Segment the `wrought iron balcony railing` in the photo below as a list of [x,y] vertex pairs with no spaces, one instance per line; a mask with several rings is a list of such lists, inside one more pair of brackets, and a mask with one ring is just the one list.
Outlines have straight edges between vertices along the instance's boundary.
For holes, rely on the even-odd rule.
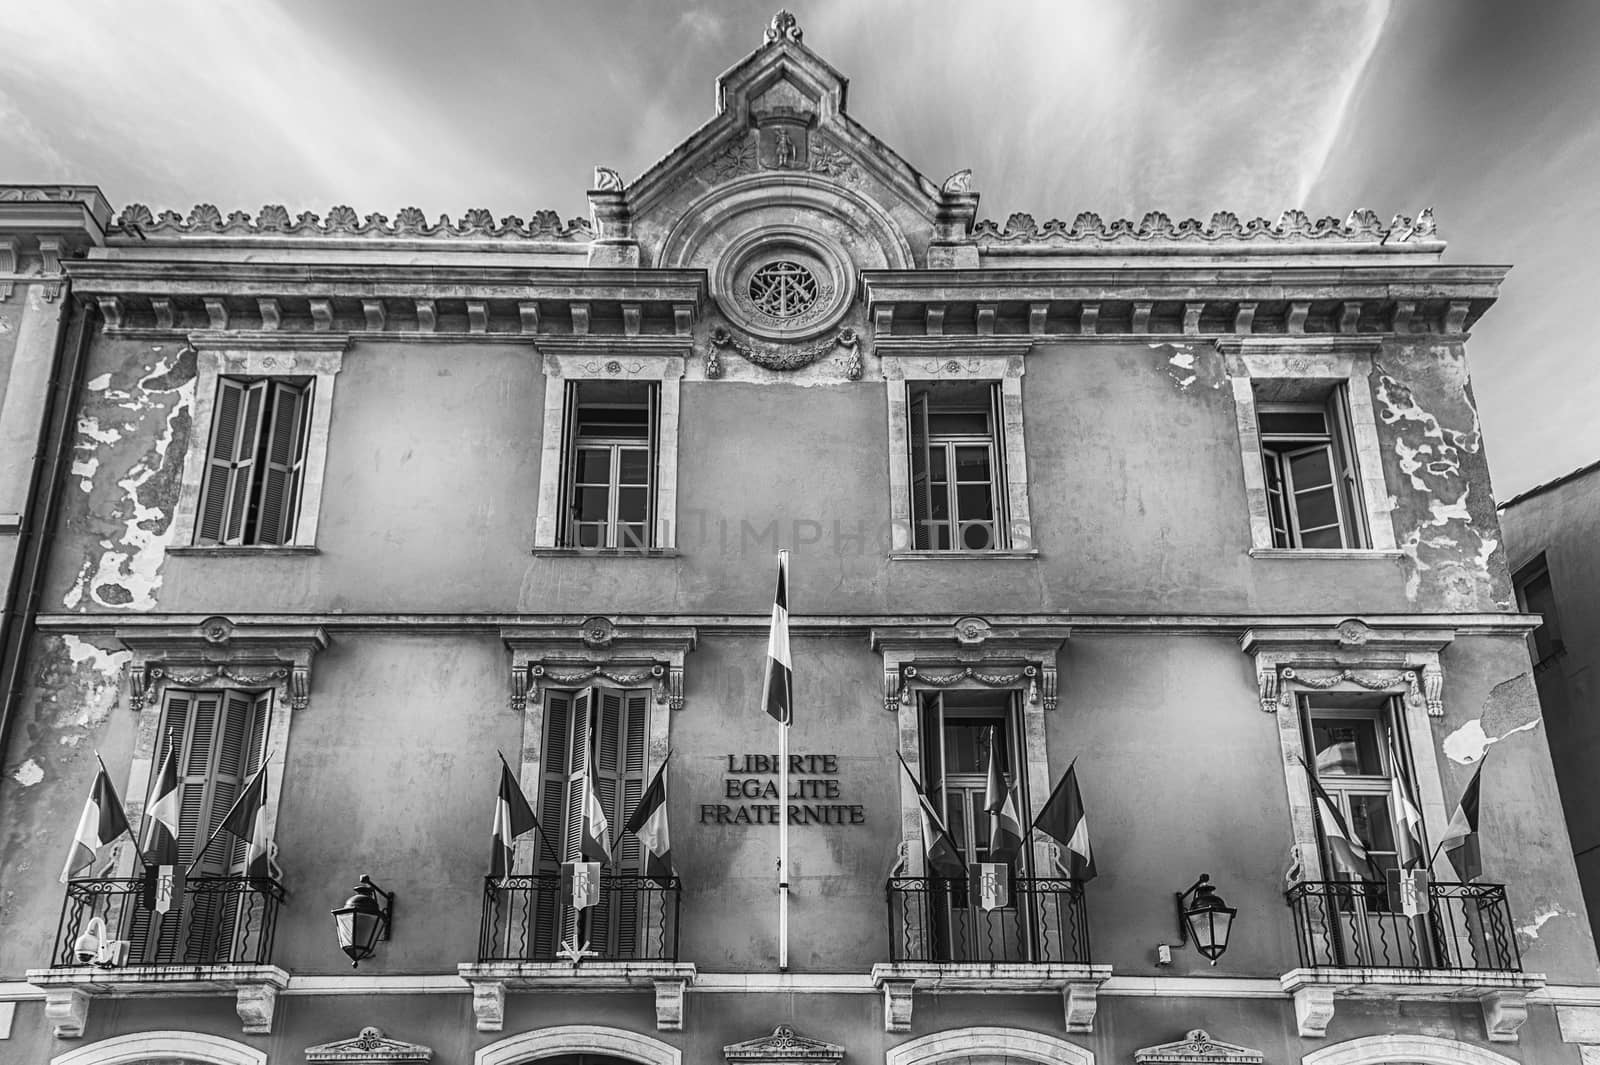
[[1504,885],[1493,884],[1429,883],[1426,911],[1409,917],[1392,904],[1388,885],[1374,881],[1299,882],[1285,894],[1294,914],[1301,967],[1365,967],[1514,972],[1522,970]]
[[[144,881],[140,878],[73,879],[68,885],[51,966],[57,968],[94,964],[124,966],[269,965],[278,912],[286,894],[275,879],[239,877],[192,877],[170,911],[161,915],[143,906]],[[103,960],[87,959],[78,954],[79,939],[98,916],[104,923],[107,941],[127,944],[125,955],[121,948],[108,949]]]
[[934,963],[1090,964],[1089,930],[1082,885],[1078,881],[1060,878],[1011,878],[1007,905],[985,910],[980,903],[976,881],[925,877],[894,877],[887,884],[891,962]]
[[486,877],[478,957],[480,963],[574,961],[582,959],[677,962],[681,882],[676,877],[663,882],[640,876],[602,876],[597,904],[579,911],[572,908],[561,888],[560,875]]

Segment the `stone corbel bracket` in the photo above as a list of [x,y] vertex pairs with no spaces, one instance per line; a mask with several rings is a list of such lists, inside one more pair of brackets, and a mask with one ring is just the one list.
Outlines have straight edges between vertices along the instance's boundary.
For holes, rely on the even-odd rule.
[[59,1039],[81,1038],[86,1025],[92,999],[102,997],[161,997],[194,994],[232,994],[244,1034],[271,1034],[277,998],[290,979],[287,971],[272,965],[223,964],[175,967],[141,966],[107,970],[95,966],[28,970],[27,981],[45,992],[45,1017]]
[[573,626],[537,625],[502,627],[501,636],[512,654],[510,673],[510,709],[522,714],[529,703],[540,704],[545,687],[566,688],[603,680],[623,687],[650,687],[656,702],[677,711],[683,708],[685,658],[695,647],[696,631],[692,626],[618,626],[605,617],[593,617]]
[[305,1059],[308,1065],[405,1065],[424,1065],[432,1060],[433,1052],[429,1047],[388,1038],[377,1027],[367,1026],[354,1038],[335,1041],[306,1048]]
[[160,625],[120,628],[114,634],[132,656],[127,666],[130,708],[137,713],[159,702],[161,690],[167,685],[195,686],[215,683],[249,688],[274,688],[290,708],[299,712],[309,705],[312,663],[317,653],[326,648],[330,640],[322,626],[261,623],[213,616],[191,625]]
[[875,987],[884,992],[885,1032],[900,1033],[911,1031],[914,992],[1056,992],[1061,995],[1065,1030],[1070,1034],[1091,1034],[1098,1004],[1098,990],[1112,975],[1111,965],[1080,965],[1009,963],[931,964],[919,963],[874,964],[871,975]]
[[1300,968],[1281,975],[1281,987],[1293,997],[1299,1035],[1304,1038],[1324,1038],[1335,1014],[1337,999],[1362,998],[1382,1000],[1445,1001],[1476,1000],[1480,1006],[1488,1042],[1517,1043],[1520,1029],[1526,1019],[1529,994],[1546,986],[1544,974],[1479,970],[1424,970],[1361,968]]
[[587,961],[578,966],[565,963],[519,962],[459,964],[458,975],[471,987],[476,1028],[478,1032],[499,1032],[505,1028],[505,998],[508,991],[547,990],[620,991],[654,990],[657,1031],[678,1031],[683,1029],[683,996],[698,974],[693,963],[635,961],[631,962]]
[[950,625],[875,627],[871,633],[872,648],[883,655],[883,707],[892,714],[911,704],[913,687],[944,688],[960,685],[1023,689],[1026,702],[1052,712],[1056,707],[1058,683],[1057,654],[1071,630],[1064,626],[993,626],[980,617],[965,617]]
[[839,1065],[843,1060],[845,1052],[842,1046],[801,1036],[790,1025],[778,1025],[770,1035],[725,1046],[723,1052],[727,1065]]
[[1454,629],[1378,626],[1351,617],[1333,626],[1253,626],[1240,639],[1242,649],[1255,659],[1260,707],[1267,714],[1292,707],[1294,690],[1324,690],[1339,686],[1352,686],[1370,691],[1399,692],[1411,705],[1424,704],[1430,717],[1439,718],[1444,715],[1441,651],[1454,640]]

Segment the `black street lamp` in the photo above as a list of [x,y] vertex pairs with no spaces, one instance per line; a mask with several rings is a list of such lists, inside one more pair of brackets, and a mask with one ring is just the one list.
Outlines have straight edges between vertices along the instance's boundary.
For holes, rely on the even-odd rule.
[[1214,965],[1227,948],[1233,920],[1238,909],[1228,907],[1210,882],[1209,874],[1202,874],[1187,891],[1176,894],[1180,945],[1192,939],[1196,950]]
[[[363,874],[353,893],[340,908],[332,910],[340,947],[352,960],[352,968],[358,967],[360,961],[372,958],[378,939],[389,940],[392,928],[394,895],[377,887],[367,875]],[[379,902],[378,896],[382,896],[383,902]]]

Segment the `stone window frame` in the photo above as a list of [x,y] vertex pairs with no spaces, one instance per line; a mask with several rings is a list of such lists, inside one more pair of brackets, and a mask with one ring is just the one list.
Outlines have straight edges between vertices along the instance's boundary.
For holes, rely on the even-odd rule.
[[[879,346],[881,372],[886,384],[890,484],[891,558],[918,559],[951,558],[959,559],[1036,557],[1038,553],[1032,527],[1022,393],[1025,357],[1033,345],[1031,340],[997,341],[992,338],[955,338],[934,344],[896,343],[891,351]],[[997,427],[996,443],[1004,455],[1006,487],[1007,548],[981,551],[915,549],[912,535],[909,382],[992,382],[1000,384],[1002,425]]]
[[[545,342],[540,343],[545,381],[539,479],[533,550],[539,554],[634,557],[675,555],[677,543],[677,501],[681,384],[687,361],[682,354],[653,354],[631,349],[628,345],[601,340],[568,344]],[[562,518],[559,512],[562,482],[568,465],[563,451],[566,383],[587,380],[655,383],[659,388],[656,410],[657,455],[654,474],[655,520],[650,550],[641,552],[559,546]]]
[[1392,1033],[1357,1037],[1308,1052],[1301,1059],[1301,1065],[1386,1065],[1396,1061],[1413,1062],[1422,1065],[1518,1065],[1514,1060],[1484,1047],[1451,1038],[1407,1033]]
[[[188,344],[196,350],[196,374],[190,434],[173,526],[183,542],[167,547],[167,554],[221,554],[302,553],[314,551],[319,524],[335,385],[349,342],[348,336],[312,337],[266,333],[250,337],[237,334],[214,335],[190,334]],[[199,502],[207,476],[219,379],[225,377],[310,377],[314,381],[306,440],[305,466],[292,542],[284,545],[243,545],[197,544]]]
[[1292,861],[1298,863],[1303,881],[1324,880],[1311,794],[1304,763],[1305,741],[1298,696],[1313,692],[1355,692],[1395,697],[1405,716],[1404,725],[1416,778],[1414,782],[1428,840],[1438,840],[1448,820],[1436,747],[1432,740],[1432,722],[1443,716],[1443,676],[1439,653],[1454,640],[1454,629],[1378,628],[1358,618],[1348,618],[1335,625],[1254,626],[1241,636],[1241,648],[1255,660],[1260,709],[1276,716],[1292,832]]
[[[1335,558],[1400,557],[1390,514],[1391,508],[1371,391],[1366,383],[1382,341],[1376,338],[1291,336],[1230,338],[1217,341],[1234,397],[1251,537],[1252,557]],[[1317,382],[1344,385],[1353,439],[1349,442],[1358,469],[1368,546],[1357,548],[1280,548],[1273,543],[1254,386],[1257,381]]]

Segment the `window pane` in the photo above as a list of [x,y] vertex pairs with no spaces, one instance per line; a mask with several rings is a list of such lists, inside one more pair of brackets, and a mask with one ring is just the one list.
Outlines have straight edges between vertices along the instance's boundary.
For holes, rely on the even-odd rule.
[[1302,535],[1308,537],[1312,531],[1338,526],[1338,513],[1335,495],[1332,488],[1295,493],[1295,509]]
[[593,548],[604,547],[604,529],[603,525],[589,523],[577,525],[577,543],[578,547]]
[[649,462],[647,450],[640,448],[624,448],[620,450],[619,462],[620,466],[619,483],[626,485],[648,485]]
[[605,487],[584,487],[579,489],[576,498],[577,507],[576,516],[579,521],[604,521],[608,516],[608,505],[609,489]]
[[990,478],[989,448],[985,447],[976,447],[965,446],[956,448],[956,481],[961,482],[988,482]]
[[1259,416],[1259,428],[1262,435],[1327,435],[1328,429],[1325,413],[1319,410],[1310,409],[1302,411],[1274,411],[1262,412]]
[[930,436],[989,436],[988,415],[984,411],[945,411],[929,410],[928,425]]
[[1359,775],[1380,776],[1384,774],[1376,720],[1352,717],[1346,718],[1312,717],[1311,732],[1317,777]]
[[626,550],[645,550],[649,547],[645,524],[623,524],[618,526],[616,546]]
[[648,495],[647,489],[640,487],[626,487],[618,489],[618,520],[637,523],[647,519]]
[[580,484],[608,484],[610,477],[610,450],[606,448],[579,448],[577,455],[577,473],[576,482]]
[[989,521],[993,516],[992,497],[989,484],[985,482],[976,484],[964,484],[957,487],[957,496],[958,518],[962,521]]
[[936,483],[941,483],[947,480],[946,471],[946,445],[939,445],[930,450],[929,457],[929,475],[931,480]]
[[1395,852],[1395,841],[1387,794],[1353,794],[1348,796],[1350,808],[1350,828],[1371,852]]
[[1296,492],[1316,488],[1328,486],[1334,482],[1330,456],[1328,447],[1319,447],[1288,455],[1288,459],[1290,480]]
[[1340,549],[1346,546],[1340,529],[1336,526],[1301,534],[1299,547],[1310,549]]
[[965,521],[959,527],[963,549],[968,550],[988,550],[996,547],[993,525],[990,521]]

